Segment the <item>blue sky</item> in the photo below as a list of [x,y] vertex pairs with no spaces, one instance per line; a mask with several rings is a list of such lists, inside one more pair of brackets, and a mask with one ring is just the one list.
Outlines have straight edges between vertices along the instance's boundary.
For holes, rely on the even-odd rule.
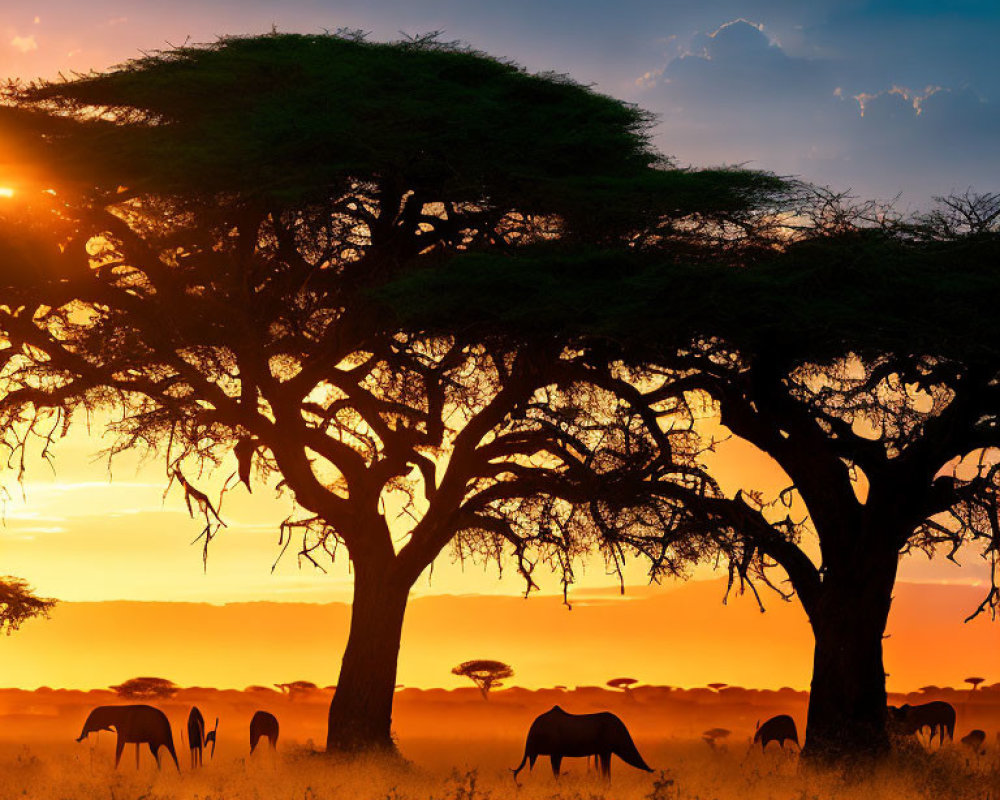
[[903,192],[902,204],[925,205],[931,196],[973,188],[979,191],[999,190],[1000,72],[1000,2],[957,2],[734,0],[695,3],[672,0],[369,0],[363,3],[346,0],[131,0],[7,0],[0,24],[0,75],[24,77],[103,68],[144,51],[186,41],[208,41],[220,34],[261,32],[270,29],[311,32],[342,27],[363,29],[379,40],[437,30],[497,55],[508,56],[534,71],[553,70],[650,109],[660,116],[655,138],[660,150],[689,165],[740,163],[802,177],[866,196],[887,198]]

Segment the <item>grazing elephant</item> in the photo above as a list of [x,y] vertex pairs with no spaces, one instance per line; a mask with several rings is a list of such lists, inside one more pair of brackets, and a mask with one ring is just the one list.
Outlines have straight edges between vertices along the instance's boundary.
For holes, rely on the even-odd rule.
[[933,743],[935,732],[939,735],[939,744],[943,746],[944,735],[947,731],[949,740],[953,740],[956,717],[955,708],[950,704],[943,701],[933,701],[928,703],[912,706],[907,704],[900,707],[888,706],[889,719],[897,731],[905,735],[918,734],[925,726],[930,728],[929,744]]
[[204,719],[199,709],[195,706],[190,711],[187,723],[188,744],[190,749],[192,769],[203,764],[203,750],[210,741],[212,744],[211,757],[214,758],[214,754],[218,724],[218,717],[215,723],[215,729],[206,734]]
[[762,726],[759,721],[753,739],[752,746],[760,742],[763,752],[771,741],[777,741],[783,750],[785,740],[794,742],[800,748],[798,739],[797,730],[794,720],[791,716],[783,714],[772,717],[765,721]]
[[986,733],[980,729],[974,729],[960,740],[961,744],[970,748],[975,755],[980,756],[986,752],[983,746],[986,738]]
[[117,735],[115,761],[116,770],[120,760],[122,752],[126,743],[136,743],[136,766],[139,767],[139,745],[146,742],[160,769],[159,747],[166,747],[179,771],[179,765],[173,742],[170,724],[165,714],[158,709],[148,705],[124,705],[122,706],[99,706],[93,709],[86,719],[81,734],[75,741],[80,742],[92,732],[115,729]]
[[261,737],[267,737],[272,749],[275,749],[279,733],[279,727],[277,719],[268,712],[259,710],[255,712],[250,724],[250,753],[253,753]]
[[515,782],[526,761],[532,769],[539,755],[549,755],[554,775],[559,776],[561,762],[564,757],[582,757],[595,756],[599,762],[602,775],[609,780],[611,757],[614,753],[631,766],[647,771],[652,771],[639,754],[625,725],[617,716],[608,712],[579,715],[567,713],[557,705],[534,720],[528,732],[523,760],[513,771]]

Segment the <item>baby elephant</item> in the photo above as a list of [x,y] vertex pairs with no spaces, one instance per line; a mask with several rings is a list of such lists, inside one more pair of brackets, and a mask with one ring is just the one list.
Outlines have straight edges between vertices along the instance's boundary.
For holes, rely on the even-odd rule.
[[975,755],[980,756],[986,752],[983,746],[986,738],[986,733],[980,729],[974,729],[960,740],[961,744],[970,748]]
[[261,737],[265,737],[268,739],[272,749],[276,749],[276,745],[279,733],[279,727],[278,722],[275,716],[265,711],[258,710],[254,715],[250,724],[250,753],[253,753]]
[[194,706],[189,713],[187,724],[188,740],[190,751],[192,769],[203,765],[203,751],[211,741],[211,759],[214,755],[219,719],[215,720],[215,729],[206,733],[206,726],[203,716],[198,708]]
[[526,761],[531,769],[539,755],[549,756],[554,775],[559,776],[561,762],[564,757],[584,757],[595,756],[599,763],[602,775],[609,780],[611,757],[614,753],[631,766],[647,771],[652,771],[640,755],[624,723],[614,714],[607,712],[579,715],[571,714],[556,705],[551,710],[537,717],[529,728],[522,762],[513,771],[515,782]]

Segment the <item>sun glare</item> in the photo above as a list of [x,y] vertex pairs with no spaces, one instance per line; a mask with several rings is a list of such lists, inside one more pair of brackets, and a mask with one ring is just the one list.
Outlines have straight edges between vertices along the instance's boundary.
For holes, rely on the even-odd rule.
[[0,198],[9,198],[13,197],[15,193],[13,189],[9,187],[0,186]]

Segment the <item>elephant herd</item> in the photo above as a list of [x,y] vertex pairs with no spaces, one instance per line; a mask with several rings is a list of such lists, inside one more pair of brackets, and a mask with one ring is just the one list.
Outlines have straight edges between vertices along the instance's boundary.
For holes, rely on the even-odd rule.
[[[559,776],[563,757],[594,757],[604,779],[610,778],[611,755],[616,755],[629,765],[645,771],[653,771],[639,753],[625,725],[620,718],[609,712],[576,715],[567,712],[557,705],[534,720],[528,731],[523,759],[512,771],[515,779],[527,762],[530,770],[539,756],[548,756],[554,775]],[[776,740],[782,748],[786,739],[799,744],[794,720],[789,715],[777,715],[758,726],[752,743],[764,747]]]
[[[607,712],[580,715],[568,713],[557,705],[534,720],[528,731],[523,758],[520,764],[512,770],[515,779],[526,763],[532,769],[539,756],[549,756],[554,775],[559,776],[562,760],[567,757],[594,757],[604,778],[610,778],[611,755],[617,755],[626,763],[638,769],[652,771],[639,753],[624,723],[614,714]],[[893,733],[905,736],[918,734],[929,728],[931,745],[936,733],[942,746],[946,735],[953,741],[956,718],[955,708],[947,702],[934,701],[919,705],[889,706],[887,710],[889,725]],[[760,745],[764,751],[771,742],[777,742],[783,750],[786,740],[800,746],[794,718],[784,713],[770,718],[756,727],[751,746]],[[960,740],[977,755],[982,755],[986,734],[977,728]]]
[[[118,767],[125,744],[135,743],[136,765],[138,769],[140,746],[146,743],[160,768],[160,747],[165,748],[173,759],[176,767],[180,770],[169,719],[161,710],[152,706],[141,705],[98,706],[90,712],[76,741],[81,743],[90,733],[115,729],[116,736],[115,769]],[[214,756],[219,721],[216,717],[214,730],[207,731],[204,719],[199,709],[195,706],[190,711],[187,722],[188,743],[190,750],[192,769],[202,765],[203,750],[211,743],[210,758]],[[250,754],[254,752],[261,738],[267,738],[272,749],[276,748],[279,730],[278,720],[266,711],[257,710],[250,723]]]
[[[610,779],[611,756],[616,755],[629,765],[645,771],[652,771],[640,754],[622,720],[610,712],[573,715],[557,705],[537,717],[530,726],[521,763],[512,770],[515,781],[527,762],[530,770],[541,755],[549,757],[553,773],[559,776],[562,759],[569,757],[593,757],[602,775]],[[136,744],[136,764],[138,769],[140,745],[146,744],[160,767],[160,749],[165,747],[179,769],[169,720],[161,710],[149,705],[96,706],[90,713],[76,742],[80,742],[93,732],[115,729],[116,737],[115,769],[119,764],[125,744]],[[910,736],[929,728],[931,744],[936,734],[942,746],[946,735],[953,741],[956,717],[955,708],[947,702],[935,701],[920,705],[888,708],[888,719],[894,732]],[[219,719],[212,731],[207,731],[203,716],[197,707],[192,707],[186,723],[192,770],[202,765],[203,750],[211,743],[210,758],[214,756]],[[786,741],[800,745],[793,717],[782,713],[757,725],[751,747],[759,744],[763,750],[773,741],[783,749]],[[276,748],[279,730],[278,720],[269,712],[257,710],[250,723],[250,754],[254,752],[261,738],[267,738],[272,749]],[[980,755],[987,735],[977,728],[960,741]]]

